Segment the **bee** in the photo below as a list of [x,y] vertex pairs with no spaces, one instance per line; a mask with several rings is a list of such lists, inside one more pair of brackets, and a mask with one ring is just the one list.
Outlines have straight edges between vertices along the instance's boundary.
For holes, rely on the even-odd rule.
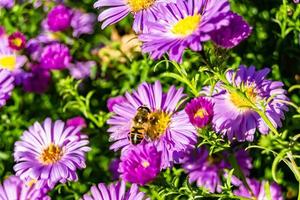
[[151,110],[146,106],[140,106],[137,110],[137,112],[134,118],[133,119],[133,124],[129,133],[128,134],[128,138],[131,143],[131,144],[136,145],[142,142],[144,139],[146,137],[149,125],[149,115],[151,112]]
[[165,127],[160,124],[169,124],[163,119],[168,119],[168,115],[163,112],[158,110],[158,111],[151,112],[151,110],[146,106],[141,106],[137,109],[137,113],[133,119],[133,124],[128,135],[128,140],[132,143],[130,144],[136,145],[140,143],[145,139],[148,140],[153,141],[159,138],[161,134],[165,131]]

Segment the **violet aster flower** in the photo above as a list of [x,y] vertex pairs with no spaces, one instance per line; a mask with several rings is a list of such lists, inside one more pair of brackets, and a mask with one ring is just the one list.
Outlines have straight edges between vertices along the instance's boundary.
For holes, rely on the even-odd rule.
[[47,24],[50,30],[55,32],[58,31],[62,31],[70,27],[71,22],[72,12],[70,9],[63,5],[59,5],[55,7],[48,13],[47,20]]
[[91,149],[87,146],[88,142],[87,136],[80,133],[80,127],[66,126],[65,123],[60,120],[53,122],[48,117],[43,124],[37,122],[21,135],[21,140],[15,143],[14,156],[16,163],[14,167],[17,176],[19,176],[23,180],[35,180],[39,186],[43,185],[44,183],[51,188],[58,182],[65,183],[63,182],[77,180],[76,169],[80,169],[85,168],[85,154]]
[[147,23],[150,21],[154,21],[158,19],[156,11],[158,5],[162,4],[163,5],[170,2],[174,2],[177,0],[112,0],[114,1],[108,0],[98,0],[94,5],[95,8],[99,8],[108,7],[100,14],[98,18],[99,21],[103,21],[102,28],[103,30],[107,26],[118,22],[125,18],[129,13],[133,13],[134,17],[133,30],[136,32],[147,31]]
[[252,29],[244,19],[240,16],[234,13],[230,13],[230,23],[228,26],[224,26],[220,29],[211,33],[212,40],[218,45],[225,48],[232,48],[237,45],[242,41],[249,37],[251,33]]
[[37,65],[38,66],[32,66],[31,71],[29,72],[22,72],[24,73],[23,75],[22,82],[24,91],[29,92],[39,93],[40,94],[45,92],[48,90],[51,79],[51,74],[48,70],[44,69]]
[[14,78],[11,73],[11,72],[5,69],[1,69],[0,67],[0,108],[4,106],[5,105],[7,100],[10,98],[12,91],[14,88]]
[[[265,181],[259,182],[258,180],[252,179],[247,179],[247,182],[253,193],[253,195],[252,196],[246,186],[244,186],[241,182],[241,184],[238,189],[234,191],[234,195],[247,198],[251,198],[255,197],[255,199],[259,200],[263,200],[267,199],[266,193],[265,190],[265,186],[266,182]],[[274,182],[270,184],[270,189],[271,199],[274,200],[283,200],[283,196],[281,190],[281,188]]]
[[132,148],[128,150],[128,152],[121,154],[121,162],[119,165],[119,171],[121,175],[121,179],[132,183],[136,183],[142,185],[144,185],[152,181],[156,178],[160,171],[161,159],[161,152],[158,152],[156,148],[153,144],[149,143],[147,144],[143,143]]
[[0,3],[0,8],[8,8],[8,9],[12,8],[15,4],[15,0],[1,0]]
[[265,107],[265,114],[275,128],[281,126],[281,120],[284,119],[284,111],[288,110],[286,104],[282,102],[282,100],[287,101],[286,92],[283,88],[283,83],[278,81],[273,81],[266,79],[266,77],[270,70],[266,68],[261,70],[256,71],[254,66],[247,68],[244,66],[240,66],[240,68],[235,72],[231,70],[226,75],[227,80],[234,89],[230,91],[221,82],[214,88],[220,92],[212,97],[214,105],[214,116],[212,122],[214,129],[219,133],[227,136],[229,140],[235,139],[239,141],[253,141],[255,132],[258,129],[260,133],[265,134],[269,133],[269,128],[263,119],[253,108],[253,106],[257,106],[258,108]]
[[55,44],[50,44],[43,48],[42,52],[41,53],[40,65],[44,68],[49,70],[54,69],[60,70],[65,68],[70,64],[71,58],[70,52],[68,47],[63,44],[57,43],[53,43]]
[[20,50],[24,48],[26,44],[26,39],[24,34],[20,32],[16,32],[12,34],[8,37],[9,45],[9,47],[15,50]]
[[144,193],[140,192],[137,185],[133,184],[130,189],[126,192],[126,185],[124,181],[120,181],[122,182],[118,182],[115,184],[111,184],[108,186],[102,183],[100,183],[96,186],[92,186],[91,189],[91,196],[90,194],[86,194],[83,196],[82,200],[149,200],[151,199],[145,197]]
[[50,200],[50,197],[46,195],[44,190],[42,189],[37,189],[32,185],[28,185],[22,181],[19,177],[15,176],[10,176],[9,178],[4,181],[2,185],[0,183],[0,199],[3,200],[26,200],[30,199],[39,200]]
[[[221,177],[226,175],[226,171],[223,169],[230,169],[232,168],[228,160],[229,153],[227,152],[217,154],[210,156],[208,151],[206,147],[202,145],[202,147],[190,152],[186,160],[183,165],[183,167],[188,174],[190,184],[191,183],[196,182],[198,187],[202,187],[206,189],[212,193],[217,192],[221,192],[222,181]],[[234,155],[240,168],[245,175],[249,175],[249,171],[252,167],[251,159],[246,151],[242,150],[236,150]],[[238,179],[235,176],[234,179]]]
[[110,171],[112,175],[112,179],[114,180],[118,180],[120,176],[120,173],[118,171],[119,165],[121,161],[120,159],[113,159],[110,163],[109,167],[109,171]]
[[25,56],[21,56],[19,55],[14,51],[9,46],[8,38],[4,35],[5,36],[0,37],[0,68],[8,69],[9,70],[13,71],[16,69],[20,68],[26,63],[27,59]]
[[204,0],[177,0],[177,3],[170,3],[165,6],[158,6],[159,10],[155,13],[159,16],[159,20],[149,23],[149,32],[141,34],[138,38],[143,42],[142,51],[145,53],[150,53],[151,57],[155,59],[161,58],[167,52],[170,58],[170,59],[178,62],[182,62],[182,55],[185,49],[189,48],[195,51],[199,51],[203,49],[201,43],[210,39],[210,32],[220,29],[223,26],[227,26],[229,23],[229,16],[228,18],[230,7],[227,0],[212,0],[208,1]]
[[211,101],[204,97],[199,97],[194,99],[189,103],[187,104],[185,110],[189,117],[191,123],[195,126],[199,128],[202,128],[210,123],[212,119],[213,115],[213,105],[211,102]]
[[86,62],[77,62],[74,64],[69,65],[68,69],[69,69],[71,75],[76,79],[83,79],[91,76],[91,71],[92,67],[96,66],[96,62],[92,61],[88,61]]
[[123,153],[127,149],[134,146],[130,141],[128,136],[134,126],[133,120],[137,113],[138,108],[145,105],[149,110],[149,118],[151,118],[151,127],[145,136],[144,142],[153,143],[159,152],[162,152],[162,169],[170,166],[174,163],[178,163],[180,158],[179,155],[187,151],[195,146],[197,138],[197,133],[184,110],[178,111],[177,108],[179,102],[185,95],[182,93],[183,89],[176,90],[176,89],[173,85],[167,93],[163,93],[161,84],[158,80],[154,84],[142,83],[137,90],[132,92],[132,94],[126,93],[125,97],[127,101],[120,104],[114,104],[113,109],[114,115],[106,122],[111,126],[107,131],[111,133],[110,137],[110,141],[114,142],[110,148],[114,150],[122,149]]
[[92,13],[84,13],[79,10],[73,10],[73,13],[71,22],[71,26],[73,29],[73,35],[74,37],[78,37],[83,34],[92,34],[94,31],[94,24],[96,20],[96,16]]
[[217,191],[217,192],[221,192],[221,185],[222,187],[221,179],[220,175],[223,171],[228,165],[225,161],[220,158],[216,157],[209,156],[209,153],[205,146],[199,148],[194,151],[191,152],[188,159],[183,166],[183,167],[188,174],[190,184],[191,183],[196,182],[198,187],[202,187],[206,189],[210,192],[213,193]]
[[120,104],[126,101],[126,98],[122,96],[118,96],[116,97],[112,97],[107,100],[107,107],[109,111],[109,112],[113,112],[113,108],[116,104]]
[[66,126],[71,126],[85,128],[86,126],[86,124],[84,118],[80,117],[82,116],[78,116],[76,117],[75,117],[68,119],[66,123],[68,125]]

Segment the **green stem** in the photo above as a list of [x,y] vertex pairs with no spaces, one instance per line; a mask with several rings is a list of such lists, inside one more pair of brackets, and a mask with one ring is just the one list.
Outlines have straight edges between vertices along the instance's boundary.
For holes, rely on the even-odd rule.
[[298,188],[298,198],[296,199],[300,200],[300,183],[299,181]]
[[232,166],[236,171],[237,176],[242,179],[243,184],[244,184],[251,195],[255,200],[255,196],[252,190],[247,182],[246,178],[240,167],[236,158],[232,152],[229,157],[229,161]]

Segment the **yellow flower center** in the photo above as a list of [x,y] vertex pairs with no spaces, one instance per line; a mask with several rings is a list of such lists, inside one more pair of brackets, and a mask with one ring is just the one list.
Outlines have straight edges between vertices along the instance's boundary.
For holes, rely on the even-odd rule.
[[231,92],[230,95],[230,99],[233,104],[238,108],[242,110],[247,110],[251,109],[253,104],[257,101],[257,96],[253,87],[247,87],[244,92],[246,98],[241,96],[241,95],[236,92]]
[[128,4],[130,7],[132,12],[138,12],[142,10],[148,9],[150,7],[154,4],[156,0],[128,0]]
[[60,160],[62,156],[62,151],[59,146],[52,143],[45,149],[44,149],[40,157],[40,160],[42,164],[46,165],[53,164]]
[[29,187],[31,187],[38,182],[37,181],[36,179],[33,179],[31,180],[25,184]]
[[201,20],[201,15],[197,14],[199,15],[189,16],[188,16],[180,20],[172,27],[171,32],[176,35],[182,37],[187,36],[193,33],[197,28]]
[[16,57],[13,55],[8,55],[6,56],[0,57],[0,68],[2,68],[7,69],[12,71],[12,69],[13,71],[16,65]]
[[22,44],[22,39],[18,38],[16,38],[11,41],[15,46],[20,47]]
[[198,109],[194,116],[194,118],[198,117],[203,118],[208,115],[207,111],[203,108],[199,108],[201,109]]
[[142,164],[143,167],[146,168],[150,166],[150,163],[147,161],[143,161]]
[[158,139],[161,135],[163,135],[168,127],[171,120],[170,115],[162,111],[155,111],[149,114],[149,122],[150,124],[147,131],[147,136],[152,140]]

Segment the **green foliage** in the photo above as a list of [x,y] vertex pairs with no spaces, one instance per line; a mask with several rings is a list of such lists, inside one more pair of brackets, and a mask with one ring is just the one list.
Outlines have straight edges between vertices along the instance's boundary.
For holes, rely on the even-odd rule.
[[[300,142],[300,128],[299,124],[300,116],[300,56],[300,4],[296,5],[290,0],[276,1],[260,0],[262,1],[245,0],[235,1],[231,0],[231,6],[233,10],[243,16],[253,28],[251,37],[233,50],[223,50],[208,42],[204,47],[204,51],[197,53],[189,51],[185,52],[183,63],[179,65],[166,59],[157,62],[152,60],[146,55],[139,54],[129,57],[121,50],[119,41],[111,41],[110,35],[115,29],[120,30],[120,35],[129,34],[131,30],[130,24],[132,19],[128,18],[111,28],[101,31],[99,23],[95,27],[95,34],[74,39],[69,32],[59,34],[59,39],[70,47],[72,55],[78,60],[95,60],[97,65],[90,80],[76,81],[64,72],[52,72],[53,79],[50,88],[44,95],[26,93],[20,88],[16,88],[9,102],[0,112],[0,179],[3,180],[13,173],[13,154],[14,144],[25,130],[36,121],[42,121],[47,117],[66,120],[77,115],[83,116],[87,121],[87,126],[83,131],[88,135],[92,149],[87,156],[87,166],[84,170],[78,171],[79,182],[71,182],[57,185],[49,195],[55,199],[60,200],[71,199],[79,199],[94,184],[101,182],[109,183],[113,181],[109,169],[109,164],[112,159],[120,156],[108,149],[110,145],[106,122],[111,115],[106,108],[106,102],[109,97],[120,95],[135,88],[139,84],[146,81],[153,82],[158,79],[163,83],[165,89],[172,85],[184,87],[186,92],[191,98],[201,95],[204,86],[211,85],[211,95],[217,81],[222,80],[226,84],[224,73],[230,69],[235,69],[241,64],[254,65],[258,68],[269,67],[273,70],[270,79],[283,81],[291,99],[289,106],[290,110],[281,129],[276,129],[265,115],[264,108],[255,108],[268,125],[273,133],[265,136],[256,134],[260,141],[247,144],[253,158],[254,168],[252,172],[256,178],[270,180],[265,185],[267,198],[271,200],[269,186],[270,182],[274,180],[284,187],[283,191],[286,197],[292,199],[297,197],[300,183]],[[228,176],[223,178],[222,193],[212,194],[206,190],[188,182],[188,178],[184,170],[177,165],[162,172],[154,182],[141,188],[151,199],[164,200],[172,199],[176,200],[199,199],[242,199],[233,195],[235,187],[231,183],[232,176],[237,176],[245,182],[245,178],[234,157],[230,156],[230,162],[234,169],[227,172]],[[27,2],[15,6],[12,10],[0,9],[0,24],[6,28],[8,33],[19,31],[23,32],[28,39],[36,36],[40,33],[41,23],[47,12],[55,3],[48,3],[49,7],[34,9],[31,3]],[[231,143],[213,131],[203,129],[198,131],[199,140],[198,146],[207,145],[211,154],[219,153],[226,150],[231,150]],[[106,63],[98,56],[99,46],[109,46],[125,57],[125,62],[115,58]],[[87,11],[97,13],[93,8],[94,0],[71,1],[67,0],[66,4],[72,7],[80,8]],[[239,91],[227,84],[228,89]],[[246,96],[240,93],[240,97],[249,100]]]

